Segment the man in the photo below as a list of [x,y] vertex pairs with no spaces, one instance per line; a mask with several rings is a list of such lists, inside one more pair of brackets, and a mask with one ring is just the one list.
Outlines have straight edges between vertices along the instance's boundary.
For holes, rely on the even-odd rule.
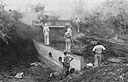
[[64,51],[63,66],[65,71],[66,76],[70,75],[69,74],[70,63],[73,59],[73,57],[69,56],[68,56],[66,51]]
[[72,32],[71,27],[70,25],[67,29],[67,32],[69,32],[72,40]]
[[66,50],[67,52],[71,52],[71,48],[72,38],[72,31],[67,29],[67,33],[66,31],[64,38],[66,43]]
[[80,21],[77,17],[76,19],[77,29],[79,33],[80,31]]
[[70,32],[72,34],[71,26],[70,25],[67,29],[67,32]]
[[103,50],[106,50],[106,48],[102,45],[99,43],[97,43],[96,47],[95,45],[92,51],[95,52],[95,62],[94,63],[95,67],[98,67],[100,65],[102,56]]
[[48,26],[46,22],[43,29],[44,37],[44,41],[45,45],[49,45],[49,33],[50,31]]

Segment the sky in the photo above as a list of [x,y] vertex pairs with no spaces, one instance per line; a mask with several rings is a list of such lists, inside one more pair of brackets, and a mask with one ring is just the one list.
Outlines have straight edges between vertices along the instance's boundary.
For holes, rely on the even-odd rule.
[[[46,8],[53,9],[58,9],[62,7],[66,7],[71,6],[69,5],[74,3],[72,2],[78,1],[80,0],[5,0],[5,2],[7,6],[7,8],[14,9],[18,9],[19,7],[23,8],[21,7],[26,7],[27,5],[36,4],[40,2],[40,3],[44,4]],[[86,3],[89,3],[91,6],[92,2],[94,4],[95,3],[99,3],[104,1],[106,0],[82,0]]]

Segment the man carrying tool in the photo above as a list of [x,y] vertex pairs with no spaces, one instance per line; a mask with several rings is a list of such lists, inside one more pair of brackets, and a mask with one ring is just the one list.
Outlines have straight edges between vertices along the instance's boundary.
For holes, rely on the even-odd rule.
[[69,28],[68,28],[66,33],[65,34],[64,38],[66,43],[66,50],[67,52],[71,52],[71,44],[73,40],[72,39],[72,30]]
[[46,22],[43,28],[44,37],[44,41],[45,45],[49,45],[49,33],[50,31],[48,26]]
[[67,51],[64,51],[64,52],[63,65],[66,76],[70,75],[69,74],[70,63],[73,59],[73,57],[72,57],[68,55],[67,56]]
[[106,48],[98,42],[96,45],[96,47],[95,45],[92,51],[95,52],[95,62],[94,63],[95,67],[101,66],[100,65],[103,51],[107,49]]

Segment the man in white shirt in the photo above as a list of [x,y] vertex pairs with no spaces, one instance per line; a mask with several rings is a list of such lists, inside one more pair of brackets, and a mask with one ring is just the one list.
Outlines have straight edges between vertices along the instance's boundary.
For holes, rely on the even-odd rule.
[[66,44],[66,50],[67,52],[71,52],[71,48],[72,38],[72,34],[68,29],[67,31],[64,36],[64,37]]
[[67,33],[68,31],[71,35],[72,37],[72,32],[71,27],[70,25],[67,29]]
[[98,67],[100,65],[102,56],[103,50],[107,50],[106,49],[103,45],[100,45],[100,43],[97,43],[96,47],[95,45],[92,51],[95,52],[95,62],[94,63],[95,67]]
[[50,30],[47,24],[46,22],[43,28],[44,37],[44,41],[45,45],[49,45],[49,34]]
[[77,30],[79,33],[80,31],[80,19],[76,18]]

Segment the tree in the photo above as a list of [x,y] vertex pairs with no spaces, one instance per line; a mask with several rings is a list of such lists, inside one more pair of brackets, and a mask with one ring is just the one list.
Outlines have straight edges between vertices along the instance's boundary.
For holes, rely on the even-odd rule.
[[0,12],[4,11],[4,7],[6,6],[5,1],[6,0],[0,0]]
[[103,5],[102,11],[105,13],[103,13],[104,15],[104,19],[110,21],[111,21],[111,23],[115,26],[116,32],[121,33],[126,33],[127,29],[126,31],[127,28],[127,26],[128,20],[127,22],[128,18],[127,20],[128,16],[127,13],[128,15],[127,10],[128,12],[128,1],[126,0],[108,0],[110,1],[106,1]]
[[45,11],[44,10],[45,6],[40,3],[38,3],[34,8],[35,12]]
[[78,1],[77,1],[74,3],[75,5],[72,12],[73,12],[73,17],[82,18],[84,17],[82,16],[86,13],[83,12],[85,12],[84,7],[84,0],[80,0]]
[[19,21],[19,18],[20,20],[23,16],[21,13],[15,10],[13,11],[12,12],[12,17],[15,21],[15,22]]
[[12,41],[13,33],[15,36],[14,32],[15,33],[17,27],[16,26],[16,22],[20,20],[18,19],[22,17],[21,14],[16,14],[19,12],[15,13],[17,12],[15,10],[13,15],[12,15],[8,12],[6,11],[4,11],[0,13],[0,38],[1,38],[7,43],[8,43],[8,39],[11,39]]
[[1,8],[0,6],[1,10],[0,8],[1,12],[0,10],[0,38],[6,42],[7,43],[8,43],[8,39],[12,40],[13,35],[17,35],[15,34],[16,28],[16,23],[20,20],[18,19],[22,18],[22,14],[17,11],[15,11],[9,10],[9,12],[4,10],[5,3],[1,0],[0,1],[1,6],[0,4]]
[[[86,4],[85,3],[86,8],[84,8],[83,12],[81,14],[83,20],[85,25],[83,25],[85,26],[81,28],[84,30],[85,29],[84,33],[85,32],[89,29],[90,31],[90,33],[98,33],[98,34],[103,36],[106,35],[111,35],[111,36],[119,34],[127,34],[128,32],[128,1],[126,0],[108,0],[104,2],[100,5],[91,10],[90,10]],[[74,11],[74,12],[78,12],[76,11],[78,10]]]

